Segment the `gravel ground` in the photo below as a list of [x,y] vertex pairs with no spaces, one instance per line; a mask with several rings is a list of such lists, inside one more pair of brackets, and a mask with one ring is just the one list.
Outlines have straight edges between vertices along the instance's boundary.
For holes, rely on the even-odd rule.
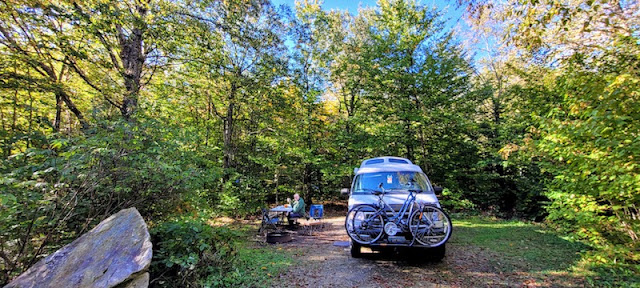
[[384,253],[376,252],[363,248],[363,257],[358,259],[350,257],[349,248],[333,245],[338,241],[348,241],[349,239],[344,229],[344,217],[335,216],[324,218],[325,228],[311,236],[307,236],[294,232],[293,241],[275,246],[295,256],[299,261],[300,265],[279,276],[274,287],[571,287],[585,285],[563,273],[539,275],[518,271],[527,269],[512,269],[508,272],[503,272],[499,262],[500,256],[480,247],[470,247],[457,244],[455,231],[447,245],[446,257],[441,262],[419,261],[409,261],[412,252],[395,253],[394,251]]

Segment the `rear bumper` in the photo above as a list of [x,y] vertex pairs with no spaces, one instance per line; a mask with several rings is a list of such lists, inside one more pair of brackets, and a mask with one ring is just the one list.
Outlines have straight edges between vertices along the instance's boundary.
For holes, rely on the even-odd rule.
[[[388,235],[382,239],[374,243],[366,244],[358,244],[359,246],[364,247],[376,248],[393,247],[405,247],[428,248],[432,248],[441,246],[446,244],[446,242],[438,246],[427,246],[423,245],[416,241],[413,241],[413,239],[406,239],[403,241],[392,238],[390,239]],[[352,239],[349,240],[353,243]]]

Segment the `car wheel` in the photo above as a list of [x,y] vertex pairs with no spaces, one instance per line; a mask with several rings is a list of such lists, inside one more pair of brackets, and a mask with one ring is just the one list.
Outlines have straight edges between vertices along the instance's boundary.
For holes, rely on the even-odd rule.
[[354,241],[351,241],[350,250],[351,256],[354,258],[359,258],[362,256],[361,253],[361,245],[358,243]]

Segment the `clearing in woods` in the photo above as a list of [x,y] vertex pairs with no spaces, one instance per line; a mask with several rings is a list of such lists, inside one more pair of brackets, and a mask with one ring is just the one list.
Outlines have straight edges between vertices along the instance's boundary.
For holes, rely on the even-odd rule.
[[446,257],[440,263],[426,260],[412,260],[413,251],[403,251],[373,252],[363,247],[363,258],[351,258],[348,247],[335,246],[335,242],[349,240],[344,228],[344,211],[332,211],[324,220],[325,228],[309,236],[294,233],[293,240],[288,243],[271,245],[292,255],[297,259],[298,266],[292,267],[272,283],[277,287],[502,287],[581,287],[585,285],[585,277],[571,269],[579,259],[579,251],[584,248],[579,244],[566,241],[536,225],[515,221],[509,221],[475,217],[456,218],[451,216],[454,226],[453,234],[447,245]]

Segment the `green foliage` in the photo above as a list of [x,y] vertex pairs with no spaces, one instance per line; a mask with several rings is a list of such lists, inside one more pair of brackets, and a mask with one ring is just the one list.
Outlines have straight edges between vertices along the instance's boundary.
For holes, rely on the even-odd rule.
[[[508,217],[517,216],[539,221],[544,219],[596,247],[589,258],[603,269],[621,269],[626,276],[639,262],[640,196],[638,92],[640,88],[636,1],[513,1],[502,3],[471,1],[477,28],[502,30],[493,39],[507,39],[507,47],[490,53],[493,58],[483,62],[470,59],[455,34],[446,30],[441,12],[415,1],[379,1],[376,8],[363,8],[356,14],[335,10],[327,12],[318,3],[296,3],[295,11],[274,7],[269,1],[152,1],[144,5],[136,1],[59,1],[54,3],[24,0],[0,3],[0,145],[0,285],[117,210],[135,205],[150,223],[161,223],[162,231],[170,229],[166,217],[182,213],[241,216],[300,192],[307,203],[337,197],[339,189],[349,185],[354,167],[367,157],[388,155],[405,156],[421,166],[434,184],[445,187],[443,206],[458,211],[481,210]],[[173,242],[165,234],[167,262],[175,276],[195,285],[249,285],[243,280],[262,276],[241,260],[228,260],[221,271],[188,269],[200,261],[217,261],[208,254],[238,252],[230,258],[251,260],[243,248],[220,246],[186,247]],[[191,224],[208,240],[229,235],[180,218],[173,228],[191,238]],[[170,261],[173,250],[187,251]],[[232,267],[245,267],[231,274]]]
[[291,259],[287,256],[269,249],[255,248],[250,246],[246,239],[247,235],[239,231],[237,227],[233,228],[224,226],[218,227],[211,227],[203,217],[183,215],[154,226],[151,230],[152,238],[154,245],[154,256],[151,267],[152,278],[159,287],[268,287],[272,277],[277,275],[293,263]]
[[0,267],[9,278],[27,268],[41,257],[69,242],[82,233],[87,231],[100,221],[121,209],[134,206],[145,216],[161,219],[182,205],[182,195],[205,193],[215,185],[220,169],[203,166],[194,153],[181,147],[175,138],[164,138],[158,129],[168,131],[167,127],[159,127],[152,119],[132,127],[128,122],[105,122],[106,129],[94,130],[92,135],[69,138],[51,138],[46,148],[30,148],[3,161],[1,179],[3,188],[1,195],[2,215],[0,239],[3,243],[16,243],[4,247],[5,258]]
[[260,199],[252,199],[252,190],[255,190],[259,187],[251,187],[254,186],[250,182],[252,178],[246,179],[236,176],[229,181],[225,182],[218,196],[217,205],[217,210],[224,214],[238,217],[238,216],[251,214],[257,210],[262,205],[263,201]]
[[332,136],[329,148],[322,164],[323,179],[331,178],[332,191],[348,186],[353,167],[358,165],[365,158],[383,155],[395,155],[407,157],[422,167],[436,184],[444,185],[459,194],[476,180],[469,176],[478,160],[477,145],[473,142],[474,126],[473,121],[474,107],[480,99],[479,94],[471,92],[470,72],[471,68],[459,46],[450,34],[440,32],[443,25],[441,15],[433,9],[413,1],[380,1],[376,9],[362,9],[357,16],[340,11],[324,12],[315,4],[299,5],[297,9],[300,18],[310,24],[311,38],[319,40],[315,62],[320,66],[319,73],[326,74],[327,84],[336,97],[335,104],[338,111],[332,124],[327,126]]
[[475,210],[476,205],[467,199],[463,199],[461,194],[452,192],[449,188],[445,188],[442,193],[442,197],[440,200],[441,205],[448,211],[462,212]]
[[635,68],[639,63],[638,35],[631,32],[637,25],[637,18],[629,14],[638,9],[638,2],[581,1],[560,4],[552,1],[526,1],[515,9],[509,9],[499,17],[510,25],[501,33],[512,46],[503,55],[520,55],[515,59],[507,59],[509,69],[494,69],[495,74],[506,73],[518,80],[508,84],[507,92],[520,100],[512,104],[507,101],[501,102],[511,105],[514,117],[531,126],[520,133],[525,139],[511,141],[500,150],[504,152],[521,150],[517,161],[537,162],[534,167],[538,170],[537,183],[545,185],[545,195],[549,200],[547,210],[550,223],[597,248],[588,258],[589,262],[618,269],[627,270],[626,274],[637,272],[639,246],[638,235],[640,228],[639,214],[638,159],[639,110],[637,105],[640,76]]
[[295,269],[296,261],[286,254],[276,251],[272,247],[258,248],[252,248],[245,244],[238,252],[235,266],[236,270],[225,277],[223,281],[215,282],[210,282],[216,286],[216,283],[222,283],[221,286],[230,287],[269,287],[274,284],[274,281],[278,281],[278,275],[289,269]]
[[549,220],[554,221],[580,238],[587,239],[597,247],[616,250],[623,247],[628,251],[608,261],[640,263],[637,234],[640,230],[639,211],[640,201],[638,197],[640,168],[637,157],[640,147],[636,138],[639,133],[640,121],[635,115],[640,115],[637,105],[640,75],[623,68],[639,65],[637,45],[623,39],[619,44],[619,50],[605,54],[599,62],[585,63],[577,54],[553,85],[553,92],[564,98],[540,120],[541,138],[536,142],[538,150],[547,160],[543,168],[555,177],[549,186],[548,196],[551,200]]
[[[493,36],[505,39],[506,45],[485,62],[485,73],[478,79],[492,91],[487,103],[491,109],[486,109],[493,123],[486,124],[489,147],[485,151],[496,156],[496,150],[508,164],[503,167],[516,168],[519,173],[504,173],[494,164],[482,165],[491,170],[501,192],[508,183],[518,184],[510,191],[520,191],[526,207],[531,200],[546,201],[547,221],[596,248],[584,260],[605,270],[609,267],[623,275],[637,273],[640,224],[639,220],[638,153],[638,106],[639,76],[637,70],[640,52],[638,45],[637,18],[632,15],[639,7],[637,2],[613,1],[587,1],[577,0],[560,3],[556,1],[515,1],[501,4],[484,1],[468,1],[478,30],[488,27],[500,27]],[[528,191],[520,188],[534,188]]]
[[153,227],[151,231],[154,247],[154,257],[151,272],[157,279],[159,285],[165,287],[194,287],[205,286],[202,280],[214,274],[219,276],[230,269],[231,261],[237,252],[236,246],[240,233],[227,228],[214,228],[208,225],[204,219],[192,217],[186,215],[173,220],[169,220]]

